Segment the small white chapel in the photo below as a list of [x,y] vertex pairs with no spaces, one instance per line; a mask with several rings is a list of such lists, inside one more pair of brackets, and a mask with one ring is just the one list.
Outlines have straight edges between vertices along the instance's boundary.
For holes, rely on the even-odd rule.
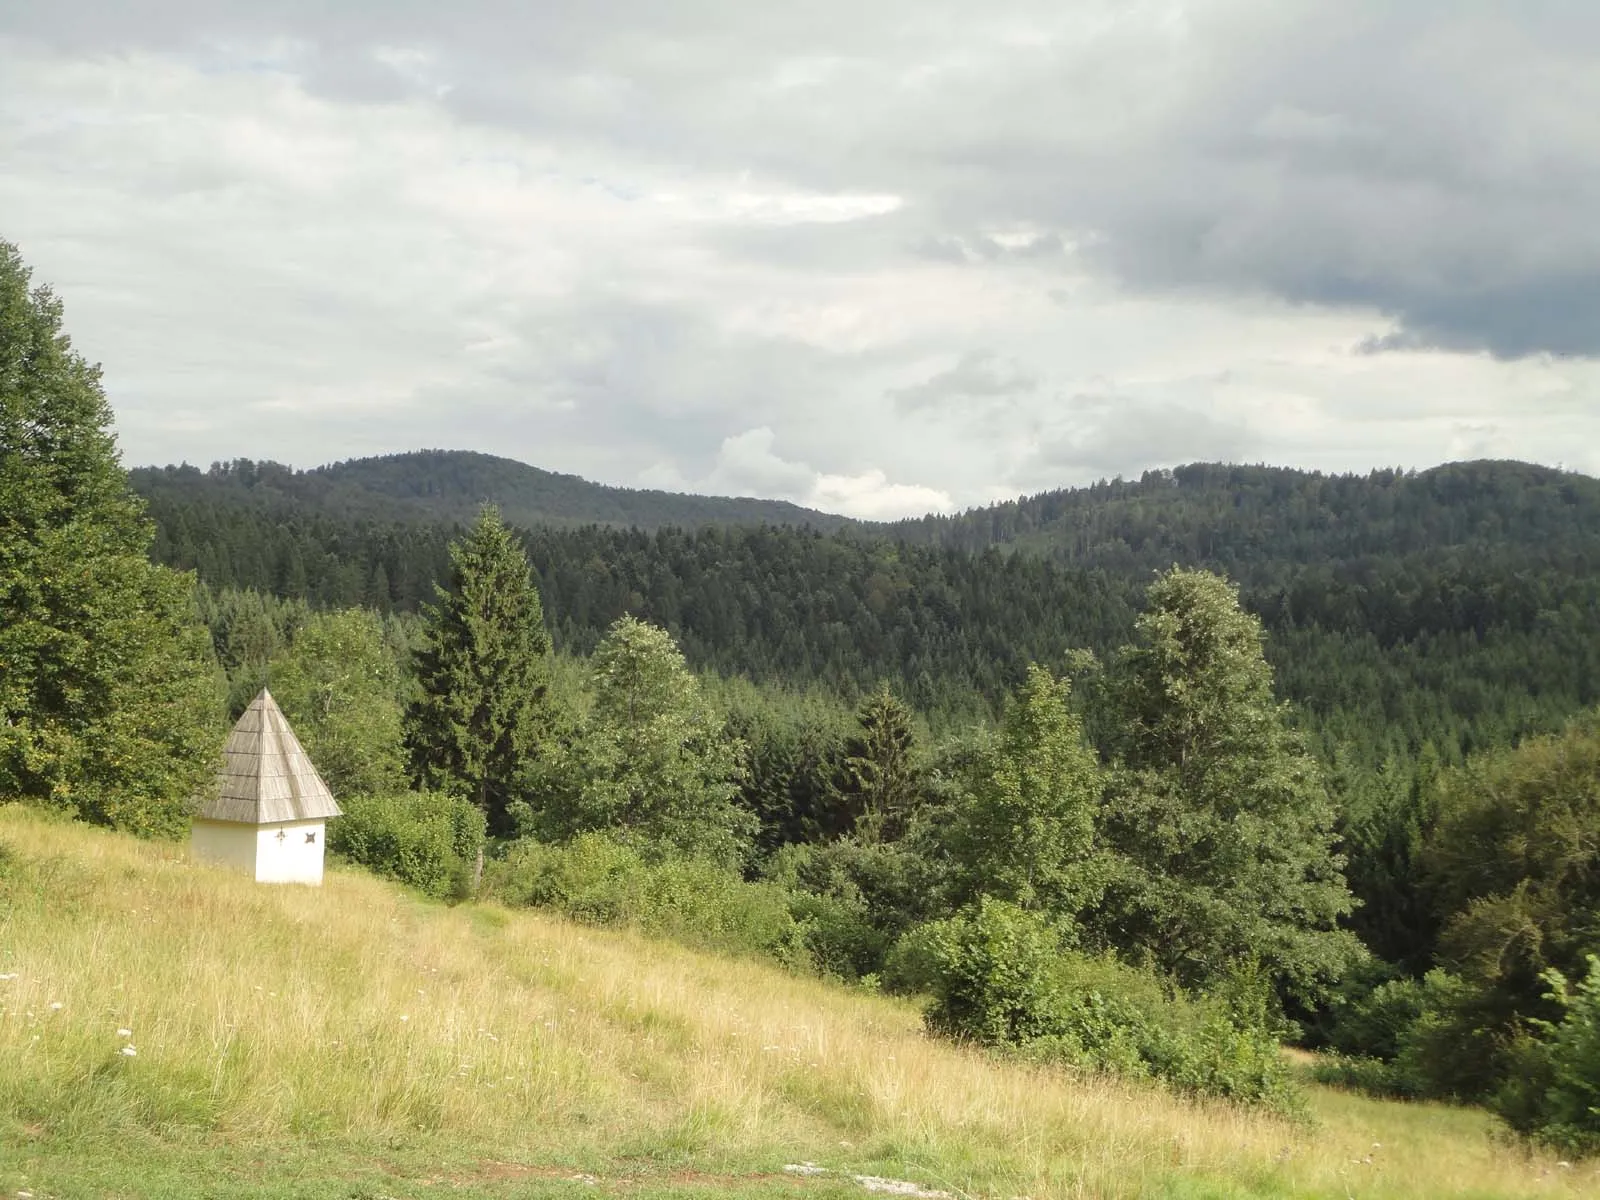
[[264,688],[244,712],[227,740],[217,786],[198,810],[192,828],[191,848],[195,858],[248,870],[257,882],[321,885],[323,875],[326,820],[342,815],[340,809],[269,692]]

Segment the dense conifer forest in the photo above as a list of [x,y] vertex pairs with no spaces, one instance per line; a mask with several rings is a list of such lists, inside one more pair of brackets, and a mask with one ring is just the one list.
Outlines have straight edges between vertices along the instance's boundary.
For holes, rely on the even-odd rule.
[[[586,654],[613,620],[628,612],[668,627],[695,667],[762,680],[824,685],[850,698],[887,679],[927,714],[993,712],[1031,660],[1059,664],[1078,647],[1103,654],[1126,638],[1152,573],[1176,564],[1218,570],[1241,584],[1244,605],[1263,620],[1281,695],[1295,702],[1329,760],[1365,769],[1430,748],[1445,760],[1558,726],[1567,714],[1600,701],[1600,647],[1592,633],[1600,601],[1600,481],[1518,463],[1466,463],[1424,472],[1332,477],[1280,469],[1202,465],[1015,502],[957,517],[822,532],[812,525],[695,523],[652,530],[608,527],[606,504],[587,509],[589,525],[522,530],[558,647]],[[210,469],[144,469],[131,473],[157,524],[154,556],[218,588],[237,587],[328,605],[414,611],[444,572],[455,500],[423,517],[294,483],[316,475],[243,461]],[[455,492],[447,462],[478,469],[484,456],[435,454],[374,461],[387,481],[403,460],[421,472],[408,486],[414,496]],[[341,478],[363,478],[360,464],[341,464]]]

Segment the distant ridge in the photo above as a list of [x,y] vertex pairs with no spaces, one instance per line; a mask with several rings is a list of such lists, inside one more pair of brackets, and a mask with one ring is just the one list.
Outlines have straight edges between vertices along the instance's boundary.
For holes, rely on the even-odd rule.
[[954,514],[910,519],[875,528],[896,540],[977,552],[998,545],[1069,564],[1137,574],[1183,562],[1223,570],[1240,582],[1272,576],[1286,564],[1309,565],[1480,548],[1527,553],[1556,544],[1600,547],[1600,480],[1574,472],[1511,460],[1474,460],[1419,470],[1380,469],[1365,473],[1331,474],[1272,466],[1201,463],[1145,472],[1142,476],[1044,492]]
[[469,522],[485,502],[497,504],[508,523],[525,529],[591,526],[644,530],[766,525],[839,531],[970,552],[996,547],[1085,567],[1138,573],[1179,562],[1220,568],[1244,582],[1270,564],[1308,564],[1477,546],[1519,547],[1525,551],[1586,528],[1600,539],[1600,478],[1508,459],[1455,462],[1423,470],[1386,469],[1340,474],[1258,465],[1200,463],[1034,494],[956,513],[884,522],[859,521],[777,500],[707,496],[609,486],[484,453],[435,449],[348,460],[305,470],[241,458],[203,470],[189,465],[133,468],[129,480],[160,512],[198,502],[251,511],[280,520],[315,517],[411,525],[448,525]]
[[303,471],[272,463],[239,459],[203,470],[190,466],[137,467],[128,473],[135,489],[149,498],[175,493],[225,492],[283,516],[296,511],[334,511],[359,519],[399,522],[468,522],[485,502],[497,504],[507,523],[526,528],[594,525],[651,530],[667,527],[697,528],[709,525],[758,524],[809,526],[827,532],[852,524],[848,518],[812,510],[784,501],[703,496],[607,486],[505,458],[476,452],[434,449],[343,461]]

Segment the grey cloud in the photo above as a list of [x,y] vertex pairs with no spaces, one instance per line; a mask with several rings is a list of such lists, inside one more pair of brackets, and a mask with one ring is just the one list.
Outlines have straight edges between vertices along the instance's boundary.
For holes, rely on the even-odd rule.
[[[1042,228],[1034,249],[1097,270],[1135,290],[1269,294],[1312,305],[1373,309],[1397,324],[1370,344],[1486,350],[1497,356],[1600,354],[1600,124],[1600,8],[1543,0],[1507,9],[1422,0],[1196,2],[1170,14],[1127,5],[887,0],[868,7],[828,0],[800,7],[622,0],[563,6],[491,0],[441,7],[424,4],[200,3],[196,0],[72,0],[10,7],[0,29],[75,47],[184,46],[276,37],[304,47],[298,71],[326,94],[372,101],[403,98],[426,86],[374,59],[375,48],[400,46],[430,57],[430,80],[457,113],[623,154],[717,171],[756,171],[801,188],[883,190],[904,196],[924,229],[867,249],[876,261],[907,255],[976,261],[1020,254],[993,240],[994,228],[1018,221]],[[810,262],[857,246],[854,232],[830,227],[811,232]],[[801,249],[755,238],[752,254]]]
[[957,264],[992,263],[1004,260],[1027,262],[1043,262],[1062,258],[1068,252],[1060,236],[1052,233],[1024,235],[1004,242],[994,237],[978,234],[968,237],[928,234],[911,244],[911,251],[916,257]]
[[906,412],[955,409],[977,402],[986,404],[1035,390],[1039,381],[1015,363],[1003,363],[993,350],[977,350],[965,353],[955,365],[930,377],[921,383],[891,390],[890,394],[899,410]]
[[[1600,8],[1541,1],[1499,11],[1438,1],[1186,0],[1178,6],[1032,0],[890,0],[780,7],[709,0],[600,0],[588,5],[352,0],[61,0],[0,6],[0,228],[60,288],[84,345],[101,358],[137,455],[274,454],[300,461],[422,444],[472,445],[624,484],[659,463],[690,479],[798,495],[801,463],[818,476],[938,488],[963,501],[1190,458],[1265,454],[1320,466],[1435,460],[1469,441],[1455,420],[1495,427],[1504,451],[1550,456],[1594,441],[1600,362],[1600,324]],[[271,423],[284,448],[238,444],[217,400],[294,407],[302,421]],[[894,212],[831,211],[851,197],[896,197]],[[775,198],[772,212],[737,210],[747,196]]]
[[1164,400],[1108,394],[1079,394],[1069,400],[1048,433],[1040,438],[1020,475],[1034,486],[1050,486],[1054,481],[1137,474],[1144,469],[1205,460],[1239,461],[1258,450],[1258,440],[1241,425],[1216,418],[1205,412]]

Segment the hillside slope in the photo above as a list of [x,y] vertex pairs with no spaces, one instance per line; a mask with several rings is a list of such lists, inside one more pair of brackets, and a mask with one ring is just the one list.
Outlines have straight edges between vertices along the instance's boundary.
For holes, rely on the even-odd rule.
[[[1180,1103],[1154,1090],[1011,1065],[923,1037],[912,1005],[641,940],[483,906],[433,907],[363,875],[333,870],[324,889],[257,887],[241,877],[189,864],[184,852],[0,807],[0,1194],[45,1196],[521,1196],[553,1194],[866,1196],[851,1175],[887,1176],[959,1196],[1248,1196],[1577,1195],[1600,1178],[1496,1145],[1481,1114],[1317,1093],[1318,1126],[1298,1127],[1226,1107]],[[811,1162],[829,1169],[822,1177],[785,1173],[784,1165]]]
[[780,501],[704,496],[612,487],[544,470],[511,459],[466,451],[423,450],[416,452],[345,461],[300,472],[272,462],[238,460],[202,471],[193,467],[140,467],[129,472],[134,489],[149,498],[245,504],[280,518],[326,512],[346,518],[392,522],[456,523],[469,521],[486,501],[498,505],[508,523],[522,527],[600,525],[651,530],[666,526],[693,528],[715,524],[791,524],[830,530],[849,524],[848,519]]

